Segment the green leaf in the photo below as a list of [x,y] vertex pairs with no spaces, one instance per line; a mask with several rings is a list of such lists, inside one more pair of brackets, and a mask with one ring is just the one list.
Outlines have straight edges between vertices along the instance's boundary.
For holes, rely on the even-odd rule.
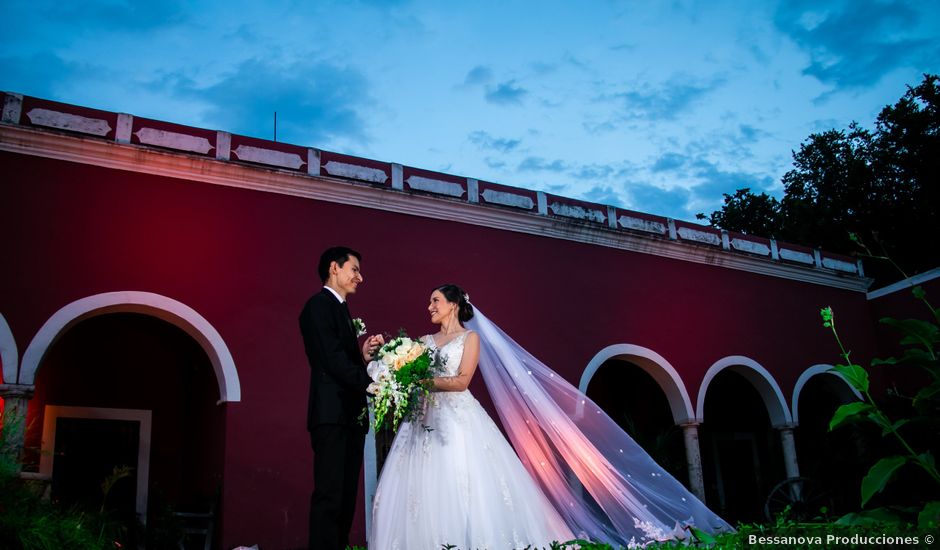
[[900,514],[887,508],[881,507],[875,509],[846,514],[833,523],[837,525],[850,526],[869,526],[889,524],[898,524],[902,523],[903,519]]
[[928,386],[921,389],[915,396],[913,402],[913,406],[920,412],[921,407],[931,400],[936,399],[940,394],[940,381],[936,381]]
[[693,526],[689,526],[688,528],[696,539],[701,542],[707,545],[712,545],[717,541],[716,537],[704,531]]
[[910,419],[902,419],[897,421],[890,425],[890,430],[887,426],[883,426],[882,437],[892,432],[896,432],[900,427],[910,422]]
[[847,420],[862,413],[872,410],[873,408],[870,404],[862,402],[855,402],[841,405],[835,412],[830,422],[829,430],[831,431],[842,424]]
[[927,503],[918,516],[918,528],[922,530],[936,530],[940,524],[940,501],[935,501]]
[[830,369],[840,374],[848,381],[851,386],[860,392],[867,392],[869,387],[868,373],[865,369],[858,365],[853,364],[851,365],[837,365]]
[[920,465],[925,468],[928,472],[936,469],[935,459],[930,451],[928,451],[921,454],[916,457],[920,460]]
[[894,365],[917,366],[929,368],[936,366],[938,362],[927,350],[920,348],[907,348],[900,357],[889,357],[884,359],[876,358],[871,361],[871,366],[890,365]]
[[894,478],[898,469],[910,460],[908,457],[900,456],[894,456],[881,459],[870,469],[868,473],[862,481],[861,488],[861,505],[863,508],[873,496],[884,489],[887,484]]
[[820,310],[820,314],[824,322],[824,326],[828,328],[833,318],[833,315],[831,307],[827,307]]
[[883,429],[883,434],[888,432],[891,425],[890,419],[888,419],[881,411],[875,410],[868,414],[868,418],[874,423]]
[[902,345],[921,345],[932,351],[934,344],[940,342],[940,327],[933,323],[916,319],[911,319],[899,320],[891,318],[882,318],[880,322],[896,328],[905,335],[901,342]]

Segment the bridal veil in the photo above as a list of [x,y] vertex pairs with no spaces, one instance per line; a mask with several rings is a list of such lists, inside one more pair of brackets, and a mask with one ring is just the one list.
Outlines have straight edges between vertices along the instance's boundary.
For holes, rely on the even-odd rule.
[[525,467],[572,531],[580,537],[626,546],[673,538],[685,538],[684,528],[689,525],[710,533],[732,531],[732,527],[711,511],[679,482],[662,468],[593,401],[521,347],[475,307],[475,315],[466,325],[480,336],[479,368],[508,437]]

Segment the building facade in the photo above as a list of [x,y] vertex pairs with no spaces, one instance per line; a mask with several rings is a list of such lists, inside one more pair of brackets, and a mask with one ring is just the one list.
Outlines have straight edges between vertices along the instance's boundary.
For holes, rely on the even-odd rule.
[[[342,243],[363,253],[364,284],[350,301],[353,315],[363,318],[371,332],[423,334],[432,331],[425,310],[432,287],[452,281],[466,288],[475,304],[527,349],[593,398],[711,506],[731,519],[752,519],[777,484],[811,469],[822,477],[851,456],[821,456],[816,433],[837,405],[855,398],[847,383],[827,370],[839,359],[830,333],[820,327],[819,309],[829,305],[838,313],[840,334],[862,364],[879,353],[877,316],[894,310],[902,290],[870,297],[862,263],[853,258],[637,212],[454,175],[5,93],[0,131],[0,226],[3,260],[0,276],[1,395],[5,410],[27,414],[23,439],[28,473],[51,480],[53,497],[77,498],[96,489],[77,480],[89,471],[103,476],[117,463],[132,465],[135,473],[117,498],[143,522],[154,523],[157,509],[181,510],[214,502],[216,546],[223,548],[258,543],[264,548],[300,548],[306,541],[312,458],[305,417],[309,371],[296,320],[304,301],[320,288],[315,264],[322,249]],[[370,437],[354,540],[364,543],[381,450]],[[471,391],[491,409],[482,380],[475,380]]]

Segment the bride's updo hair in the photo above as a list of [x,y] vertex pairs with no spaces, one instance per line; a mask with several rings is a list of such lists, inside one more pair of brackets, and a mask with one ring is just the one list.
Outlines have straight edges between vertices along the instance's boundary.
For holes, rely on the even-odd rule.
[[465,291],[459,286],[452,284],[445,284],[434,289],[441,292],[447,301],[458,305],[458,320],[462,323],[469,321],[474,315],[474,310],[472,305],[469,301],[469,297]]

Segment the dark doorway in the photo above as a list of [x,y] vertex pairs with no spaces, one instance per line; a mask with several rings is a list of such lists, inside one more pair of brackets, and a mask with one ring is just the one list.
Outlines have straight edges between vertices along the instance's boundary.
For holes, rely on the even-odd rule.
[[[136,529],[136,517],[137,475],[140,423],[132,421],[59,417],[56,422],[52,492],[53,501],[69,506],[77,506],[89,510],[105,509],[131,533]],[[113,481],[106,496],[103,487],[110,476]],[[120,479],[117,473],[122,469],[130,470]]]
[[[877,461],[877,448],[871,444],[879,436],[861,423],[848,423],[833,431],[829,431],[829,423],[838,407],[855,399],[845,382],[830,374],[811,377],[799,394],[799,425],[795,432],[801,475],[813,480],[830,496],[828,513],[837,516],[860,508],[859,487],[869,465]],[[820,515],[825,515],[821,511],[813,510]]]
[[[178,530],[173,519],[176,513],[216,509],[222,485],[225,427],[225,404],[218,405],[219,391],[212,363],[200,344],[181,328],[159,318],[139,313],[109,313],[82,320],[60,336],[47,353],[37,373],[33,411],[42,411],[46,406],[149,411],[152,415],[149,449],[149,475],[145,488],[147,517],[138,519],[145,524],[148,547],[157,547],[154,537],[175,542]],[[108,458],[100,467],[109,474],[115,466],[127,463],[121,432],[113,433],[110,422],[104,422],[109,428],[81,428],[79,433],[98,430],[87,447]],[[41,430],[33,428],[27,438],[27,443],[39,448]],[[114,494],[107,499],[110,507],[117,498],[134,500],[139,497]],[[96,479],[85,490],[100,493],[100,479]],[[123,479],[114,486],[117,493],[123,484],[134,485],[133,480]],[[59,475],[59,462],[55,460],[52,472]],[[42,418],[36,418],[35,426],[43,427]],[[70,490],[60,490],[65,499]]]
[[665,393],[657,381],[640,366],[622,359],[609,359],[602,364],[590,381],[586,393],[599,406],[661,466],[682,483],[688,485],[688,471],[681,428],[676,425]]
[[775,485],[786,478],[779,433],[771,425],[766,403],[751,381],[734,366],[720,372],[709,385],[704,405],[703,422],[699,429],[707,503],[726,520],[732,523],[739,521],[750,522],[764,520],[764,502]]

